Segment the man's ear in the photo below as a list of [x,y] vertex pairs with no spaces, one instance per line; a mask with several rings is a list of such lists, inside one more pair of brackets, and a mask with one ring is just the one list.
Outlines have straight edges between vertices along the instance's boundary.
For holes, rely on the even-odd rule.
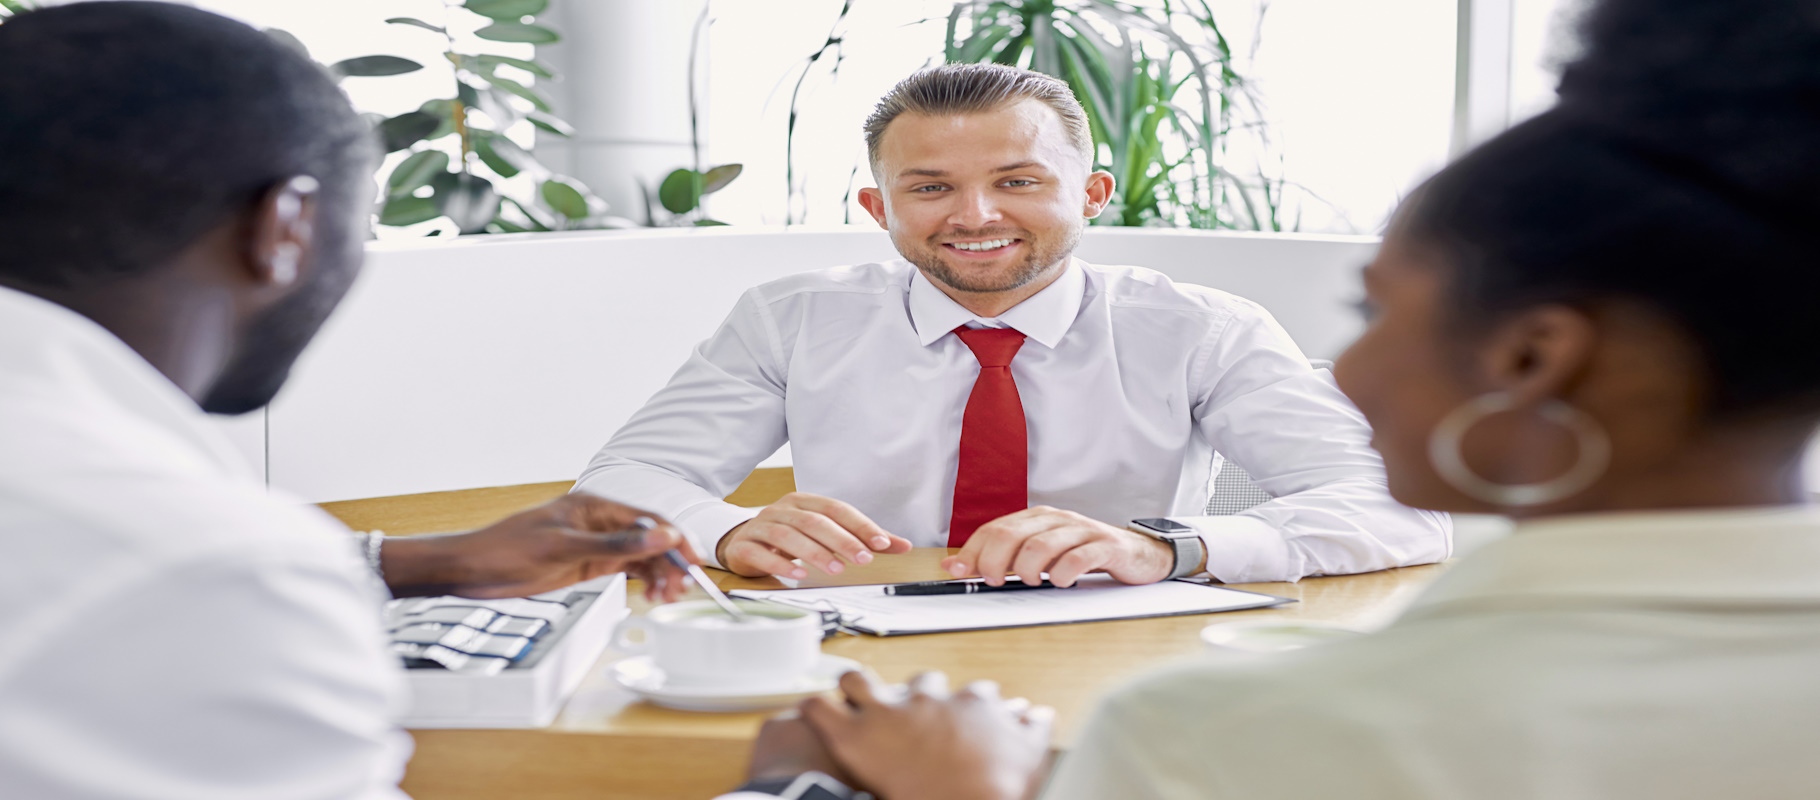
[[1085,219],[1096,219],[1111,201],[1116,187],[1114,175],[1104,171],[1095,171],[1088,176],[1086,186],[1086,204],[1083,211]]
[[889,230],[886,212],[885,199],[881,191],[876,188],[861,188],[858,196],[861,205],[875,220],[880,227]]
[[299,281],[313,251],[314,220],[319,183],[310,176],[293,176],[276,184],[263,195],[253,210],[251,233],[248,243],[247,263],[255,281],[264,286],[286,287]]
[[1520,403],[1527,404],[1568,395],[1593,358],[1599,339],[1599,326],[1586,312],[1566,305],[1548,304],[1517,312],[1501,323],[1480,350],[1480,367],[1491,386],[1512,393]]

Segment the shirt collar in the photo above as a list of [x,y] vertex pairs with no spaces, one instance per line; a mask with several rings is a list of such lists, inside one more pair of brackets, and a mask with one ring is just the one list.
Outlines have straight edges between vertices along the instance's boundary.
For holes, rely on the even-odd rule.
[[1061,275],[1053,283],[996,318],[983,318],[964,308],[936,287],[918,270],[912,271],[909,299],[910,317],[921,344],[927,346],[961,326],[976,322],[987,327],[1011,327],[1052,350],[1059,344],[1079,314],[1087,286],[1085,264],[1072,257]]
[[225,474],[257,480],[244,458],[186,393],[109,331],[88,318],[65,307],[24,292],[0,286],[0,401],[7,394],[54,396],[67,408],[80,408],[94,426],[119,425],[124,418],[155,427],[184,444],[189,453],[178,457],[207,463]]
[[1753,607],[1820,604],[1820,508],[1804,505],[1715,510],[1607,513],[1576,515],[1520,524],[1510,537],[1488,545],[1451,568],[1413,604],[1405,619],[1469,608],[1546,607]]

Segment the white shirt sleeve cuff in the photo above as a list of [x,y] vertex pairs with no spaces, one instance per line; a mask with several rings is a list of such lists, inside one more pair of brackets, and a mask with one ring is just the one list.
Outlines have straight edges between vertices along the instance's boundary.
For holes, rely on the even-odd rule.
[[1279,529],[1264,521],[1250,516],[1205,516],[1191,517],[1171,516],[1175,520],[1193,527],[1203,540],[1207,554],[1207,572],[1222,583],[1239,583],[1295,580],[1301,576],[1291,574],[1289,567],[1289,547]]
[[714,501],[701,504],[681,512],[673,522],[690,537],[692,544],[704,563],[715,567],[724,568],[715,555],[720,539],[734,528],[756,516],[763,509],[742,507],[719,501]]

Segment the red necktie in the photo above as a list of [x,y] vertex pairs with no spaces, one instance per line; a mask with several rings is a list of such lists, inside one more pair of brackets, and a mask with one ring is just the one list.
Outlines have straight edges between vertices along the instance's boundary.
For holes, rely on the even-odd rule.
[[982,365],[964,411],[948,546],[961,547],[978,527],[999,517],[1028,508],[1027,460],[1028,452],[1026,421],[1017,388],[1008,366],[1027,337],[1013,329],[958,329],[954,331],[971,350]]

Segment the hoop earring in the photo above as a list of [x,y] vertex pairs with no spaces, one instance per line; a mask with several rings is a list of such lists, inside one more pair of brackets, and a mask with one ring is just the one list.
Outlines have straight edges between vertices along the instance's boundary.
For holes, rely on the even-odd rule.
[[1449,413],[1430,435],[1429,456],[1438,475],[1453,488],[1476,499],[1504,508],[1532,507],[1557,501],[1581,492],[1602,476],[1609,463],[1611,447],[1609,438],[1597,420],[1569,404],[1555,399],[1546,400],[1535,410],[1542,417],[1567,429],[1574,435],[1579,450],[1577,462],[1564,474],[1549,480],[1523,484],[1501,484],[1488,480],[1474,472],[1465,462],[1462,447],[1463,438],[1469,429],[1490,415],[1518,409],[1514,397],[1506,392],[1492,392],[1477,397]]
[[286,286],[296,281],[301,255],[301,249],[299,245],[287,242],[283,242],[274,246],[270,265],[273,283],[282,286]]

